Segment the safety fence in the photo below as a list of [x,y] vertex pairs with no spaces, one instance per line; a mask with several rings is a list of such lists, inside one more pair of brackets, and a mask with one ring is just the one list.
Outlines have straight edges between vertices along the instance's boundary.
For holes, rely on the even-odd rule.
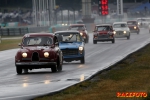
[[1,28],[0,31],[0,36],[23,36],[24,34],[31,33],[40,33],[38,32],[42,33],[40,32],[51,33],[55,33],[53,32],[58,31],[67,30],[68,26],[53,26],[51,27],[47,26],[43,27],[45,26],[41,27],[27,27],[13,28]]

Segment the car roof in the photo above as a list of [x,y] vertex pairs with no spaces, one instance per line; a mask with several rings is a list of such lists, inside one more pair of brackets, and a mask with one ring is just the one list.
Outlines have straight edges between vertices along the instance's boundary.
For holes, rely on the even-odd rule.
[[72,25],[68,25],[71,26],[85,26],[85,24],[70,24]]
[[28,33],[23,36],[25,37],[32,37],[41,36],[45,36],[54,37],[53,33]]
[[127,24],[127,22],[115,22],[112,24]]
[[95,25],[98,26],[113,26],[110,24],[97,24],[99,25]]
[[65,33],[79,33],[79,31],[71,30],[67,30],[65,31],[57,31],[53,34]]

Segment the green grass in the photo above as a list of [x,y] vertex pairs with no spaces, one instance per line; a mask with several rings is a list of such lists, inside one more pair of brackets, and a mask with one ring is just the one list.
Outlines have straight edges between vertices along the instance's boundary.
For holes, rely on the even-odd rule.
[[21,43],[21,39],[8,39],[6,40],[2,40],[2,42],[0,44],[0,51],[6,50],[10,49],[19,48],[18,43]]
[[[56,94],[49,94],[49,95],[33,99],[36,100],[150,100],[150,44],[144,48],[132,54],[128,57],[122,61],[115,65],[111,66],[111,69],[98,74],[94,77],[91,79],[76,85],[68,88]],[[135,98],[137,97],[131,98],[117,98],[116,95],[117,92],[146,92],[148,93],[148,97],[146,98]]]

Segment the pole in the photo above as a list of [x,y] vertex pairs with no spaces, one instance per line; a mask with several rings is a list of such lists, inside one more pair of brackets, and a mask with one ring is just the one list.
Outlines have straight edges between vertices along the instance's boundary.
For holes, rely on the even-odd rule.
[[68,26],[69,24],[69,8],[68,10]]
[[75,22],[75,9],[73,9],[74,13],[74,24]]
[[61,15],[62,25],[63,23],[63,11],[61,7]]
[[51,27],[52,22],[51,24],[51,9],[52,11],[51,7],[52,9],[51,4],[51,0],[50,1],[48,0],[49,1],[48,5],[49,4],[48,8],[49,10],[49,24]]

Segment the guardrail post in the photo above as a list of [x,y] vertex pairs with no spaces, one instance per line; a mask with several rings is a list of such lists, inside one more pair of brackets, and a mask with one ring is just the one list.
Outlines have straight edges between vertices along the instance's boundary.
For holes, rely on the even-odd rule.
[[20,27],[19,30],[20,36],[22,34],[21,29]]
[[0,44],[2,42],[1,33],[0,35]]
[[8,35],[9,37],[10,33],[9,35],[9,29],[7,29]]

